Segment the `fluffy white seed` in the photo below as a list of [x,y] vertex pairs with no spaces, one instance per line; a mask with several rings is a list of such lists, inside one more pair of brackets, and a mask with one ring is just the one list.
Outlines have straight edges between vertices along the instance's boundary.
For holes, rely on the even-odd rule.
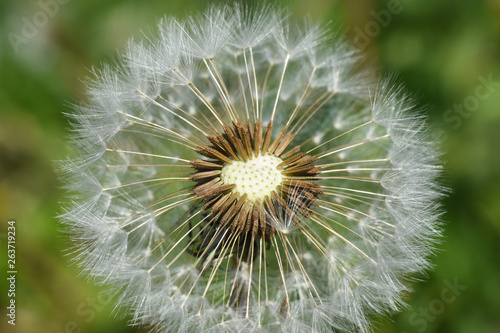
[[[405,94],[391,79],[374,85],[365,73],[356,72],[358,55],[347,44],[319,24],[290,22],[280,10],[264,5],[253,9],[238,5],[216,7],[183,22],[168,17],[158,25],[159,35],[144,41],[131,41],[118,66],[95,71],[95,78],[89,82],[89,103],[75,108],[71,141],[77,154],[61,165],[67,188],[74,195],[61,217],[73,236],[76,257],[83,271],[99,283],[111,285],[118,294],[117,304],[131,310],[133,323],[153,327],[162,332],[369,332],[371,316],[387,314],[402,307],[401,295],[409,289],[405,281],[429,267],[428,257],[439,232],[440,198],[442,190],[436,180],[441,174],[436,152],[427,136],[425,121]],[[249,149],[248,159],[234,160],[238,143],[229,129],[236,123],[248,129],[250,140],[259,140],[255,122],[262,123],[262,133],[271,122],[274,129],[266,145],[278,150],[286,132],[290,155],[283,158]],[[234,185],[229,193],[205,192],[205,202],[193,193],[194,160],[210,161],[207,171],[217,185]],[[216,137],[233,141],[232,152],[218,161],[197,154],[198,148],[208,146]],[[299,177],[309,188],[299,188],[280,163],[294,158],[294,147],[313,161],[289,165],[288,170],[305,170]],[[230,198],[237,192],[262,209],[230,201],[211,214],[211,199]],[[226,217],[240,211],[238,226]],[[257,226],[251,222],[263,216],[266,222]]]

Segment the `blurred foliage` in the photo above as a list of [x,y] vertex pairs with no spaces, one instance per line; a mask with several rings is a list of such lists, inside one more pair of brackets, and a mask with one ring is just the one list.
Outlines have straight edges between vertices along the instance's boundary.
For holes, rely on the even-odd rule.
[[[385,1],[283,0],[290,8],[291,15],[299,17],[307,11],[315,19],[331,20],[334,26],[342,29],[366,55],[366,63],[378,69],[383,76],[394,73],[416,96],[431,120],[431,125],[443,144],[443,159],[446,167],[444,183],[452,191],[444,202],[446,212],[444,238],[433,260],[435,269],[413,285],[415,292],[407,296],[408,308],[389,319],[381,319],[375,332],[455,332],[459,333],[500,332],[500,267],[498,258],[500,251],[500,86],[500,0],[389,0]],[[130,36],[139,37],[154,29],[154,23],[165,14],[186,15],[206,5],[203,0],[135,1],[61,0],[53,15],[29,38],[16,46],[9,39],[9,32],[22,36],[23,26],[42,10],[40,1],[3,0],[0,4],[0,212],[1,311],[0,332],[10,332],[13,328],[6,323],[5,309],[7,284],[5,277],[7,220],[15,218],[17,227],[17,332],[138,332],[142,329],[128,327],[125,320],[112,317],[112,305],[104,304],[102,290],[86,282],[69,262],[67,237],[62,233],[55,218],[65,194],[53,170],[53,161],[63,158],[67,152],[64,141],[69,129],[63,113],[71,110],[70,105],[84,99],[84,80],[92,65],[115,59],[117,50],[121,50]],[[453,292],[453,283],[464,287]],[[482,86],[485,80],[493,82],[487,87]],[[484,94],[476,98],[478,90]]]

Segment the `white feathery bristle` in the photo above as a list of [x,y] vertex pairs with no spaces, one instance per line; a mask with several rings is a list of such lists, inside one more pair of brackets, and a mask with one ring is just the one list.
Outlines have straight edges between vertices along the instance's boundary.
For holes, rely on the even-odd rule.
[[255,7],[236,5],[212,6],[203,13],[184,20],[167,17],[158,24],[158,34],[141,41],[132,39],[117,63],[93,71],[94,78],[88,81],[88,103],[74,107],[70,140],[76,154],[61,163],[60,170],[71,198],[60,217],[75,242],[71,250],[83,273],[95,282],[112,287],[117,306],[131,310],[131,324],[148,326],[159,332],[370,332],[372,318],[399,310],[404,305],[400,297],[410,289],[406,282],[430,267],[429,258],[440,232],[440,167],[434,143],[428,138],[426,120],[392,77],[374,85],[369,73],[357,71],[359,54],[329,28],[309,20],[296,24],[278,8],[262,4]]

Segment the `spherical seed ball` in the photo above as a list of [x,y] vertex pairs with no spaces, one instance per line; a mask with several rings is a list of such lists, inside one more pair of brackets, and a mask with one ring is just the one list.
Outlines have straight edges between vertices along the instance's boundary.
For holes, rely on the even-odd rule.
[[102,68],[89,85],[88,103],[75,108],[71,143],[76,153],[61,166],[67,186],[74,194],[61,218],[73,236],[74,251],[84,273],[117,292],[117,304],[132,312],[132,323],[165,332],[369,332],[371,327],[369,319],[399,310],[410,279],[429,267],[428,257],[439,234],[440,197],[442,190],[437,181],[440,171],[436,150],[426,131],[425,119],[399,87],[390,80],[383,80],[378,85],[365,79],[371,76],[358,72],[357,53],[320,24],[290,22],[280,10],[265,5],[252,9],[236,5],[215,7],[182,22],[168,17],[159,24],[157,35],[141,41],[131,41],[117,65]]

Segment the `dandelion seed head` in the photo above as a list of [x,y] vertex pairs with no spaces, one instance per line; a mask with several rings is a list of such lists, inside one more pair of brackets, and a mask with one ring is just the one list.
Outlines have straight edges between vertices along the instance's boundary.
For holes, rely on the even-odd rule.
[[64,179],[73,197],[61,217],[73,236],[75,258],[89,277],[116,290],[118,306],[132,310],[132,324],[147,325],[160,332],[279,332],[369,332],[371,325],[368,318],[398,310],[402,305],[401,297],[409,288],[404,281],[428,268],[433,242],[439,235],[440,169],[436,150],[426,134],[427,123],[401,88],[390,78],[374,84],[365,73],[357,71],[359,56],[335,33],[315,22],[294,23],[280,10],[266,4],[252,8],[241,5],[212,7],[203,13],[184,20],[166,18],[158,25],[158,34],[143,41],[131,40],[118,64],[94,71],[95,78],[89,81],[89,103],[74,108],[71,141],[77,154],[61,164]]

